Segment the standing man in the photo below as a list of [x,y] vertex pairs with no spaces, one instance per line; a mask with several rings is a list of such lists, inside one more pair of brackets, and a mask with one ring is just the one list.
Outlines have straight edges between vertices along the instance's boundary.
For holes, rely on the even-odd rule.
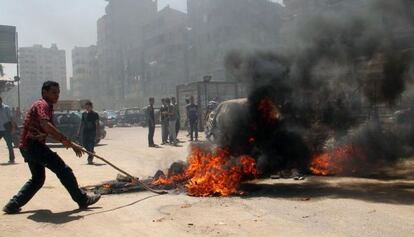
[[155,144],[153,139],[155,130],[155,119],[154,106],[154,99],[155,98],[151,97],[149,99],[149,104],[146,109],[146,114],[148,126],[148,146],[151,147],[158,147]]
[[[198,141],[198,106],[194,104],[194,98],[192,95],[190,98],[190,105],[189,103],[186,107],[187,114],[187,118],[189,122],[190,128],[190,141],[193,141],[193,138],[195,137],[195,140]],[[192,134],[195,133],[195,136]]]
[[17,126],[21,125],[22,119],[22,111],[21,113],[20,107],[16,107],[15,115],[13,116],[15,116],[15,120],[14,121]]
[[16,107],[15,112],[12,116],[13,116],[13,122],[15,130],[13,134],[12,132],[12,137],[14,148],[18,148],[19,144],[17,131],[19,126],[22,124],[22,114],[19,107]]
[[[80,134],[81,131],[82,133],[82,143],[86,150],[92,153],[94,153],[94,148],[96,141],[96,136],[100,136],[99,125],[99,115],[94,111],[93,110],[93,105],[91,101],[89,101],[85,103],[85,110],[86,110],[82,115],[80,127],[78,131],[78,138]],[[89,165],[93,164],[93,156],[89,154],[88,159],[88,163]]]
[[15,157],[13,147],[13,141],[12,136],[15,132],[15,124],[13,120],[13,118],[9,106],[3,103],[1,96],[0,99],[0,139],[3,138],[6,142],[9,153],[9,164],[11,164],[15,163]]
[[177,115],[176,108],[171,102],[169,98],[166,99],[166,103],[168,106],[168,120],[169,132],[170,144],[174,145],[175,146],[177,145],[176,132],[175,130],[176,128]]
[[176,114],[176,122],[175,126],[176,136],[176,140],[179,141],[178,138],[178,134],[181,127],[180,120],[180,114],[178,104],[176,103],[176,99],[177,98],[173,97],[170,99],[172,100],[172,104],[175,108]]
[[162,103],[162,105],[160,109],[161,117],[161,129],[162,141],[161,145],[166,145],[164,144],[168,143],[168,107],[166,103],[166,99],[163,98],[161,101]]
[[[185,136],[190,137],[190,128],[188,118],[188,116],[186,116],[185,123],[184,125],[187,131],[187,135]],[[188,98],[185,99],[186,107],[184,108],[188,108],[187,107],[190,103],[190,99]]]
[[53,123],[53,104],[57,103],[60,94],[59,83],[51,81],[46,81],[42,87],[42,98],[33,103],[25,118],[20,144],[20,150],[31,171],[32,177],[10,201],[3,209],[4,213],[11,214],[18,213],[21,209],[36,193],[43,185],[45,180],[45,166],[55,173],[72,198],[78,205],[80,209],[85,209],[89,206],[95,203],[100,199],[100,195],[87,196],[78,186],[77,180],[70,167],[66,165],[59,155],[51,150],[46,144],[46,139],[49,134],[56,140],[61,142],[67,149],[71,147],[77,156],[81,157],[83,153],[81,147],[73,143],[56,128]]

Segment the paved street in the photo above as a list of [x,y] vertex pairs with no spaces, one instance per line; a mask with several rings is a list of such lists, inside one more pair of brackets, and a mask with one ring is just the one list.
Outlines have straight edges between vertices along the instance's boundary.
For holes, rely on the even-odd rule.
[[[305,181],[283,180],[260,180],[248,186],[249,195],[242,197],[218,198],[196,198],[181,194],[171,194],[159,196],[146,192],[104,196],[98,204],[85,211],[80,211],[54,175],[48,170],[45,186],[18,215],[0,215],[0,236],[10,237],[15,236],[124,236],[248,236],[414,236],[414,182],[405,180],[384,181],[368,179],[323,177],[309,177]],[[179,147],[147,148],[146,131],[145,127],[107,129],[108,136],[97,149],[97,153],[133,174],[142,178],[153,175],[156,170],[166,168],[175,160],[185,160],[188,149],[188,142]],[[58,147],[54,148],[73,169],[81,186],[99,183],[116,178],[117,172],[98,161],[96,166],[86,166],[86,157],[79,159],[70,151]],[[29,171],[16,150],[18,164],[9,166],[4,164],[0,165],[0,204],[4,205],[29,177]],[[7,151],[4,141],[0,141],[0,162],[7,162]],[[157,128],[155,141],[160,144],[160,129]],[[187,140],[182,133],[180,139]]]

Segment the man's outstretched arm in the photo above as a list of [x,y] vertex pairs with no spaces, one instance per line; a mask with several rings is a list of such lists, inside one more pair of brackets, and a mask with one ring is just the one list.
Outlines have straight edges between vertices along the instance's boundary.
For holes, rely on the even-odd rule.
[[61,132],[50,122],[47,120],[42,120],[41,119],[40,124],[42,128],[47,134],[51,136],[56,140],[60,142],[68,149],[68,148],[72,148],[78,157],[81,157],[83,154],[82,149],[83,148],[78,145],[73,143]]

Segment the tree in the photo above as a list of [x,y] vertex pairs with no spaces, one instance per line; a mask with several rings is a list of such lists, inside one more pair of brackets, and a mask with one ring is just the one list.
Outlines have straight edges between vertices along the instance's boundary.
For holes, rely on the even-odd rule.
[[2,66],[0,63],[0,77],[4,76],[3,64]]

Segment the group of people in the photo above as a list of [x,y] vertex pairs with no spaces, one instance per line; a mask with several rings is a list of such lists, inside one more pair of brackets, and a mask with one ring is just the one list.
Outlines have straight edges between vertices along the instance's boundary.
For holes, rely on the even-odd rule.
[[[179,108],[175,97],[170,98],[162,98],[161,101],[160,113],[161,131],[161,136],[162,140],[161,145],[170,144],[176,146],[179,141],[177,137],[181,126],[181,118]],[[186,122],[190,138],[190,141],[198,140],[198,117],[199,111],[198,107],[194,102],[194,97],[192,96],[186,100]],[[152,96],[149,100],[149,104],[146,109],[146,113],[148,126],[149,130],[148,135],[148,143],[149,147],[159,147],[154,142],[154,137],[156,121],[154,107],[155,100]]]
[[[37,192],[41,189],[44,184],[46,175],[45,169],[47,168],[56,174],[62,184],[69,193],[71,197],[78,205],[80,209],[84,209],[96,203],[100,199],[100,195],[95,195],[86,194],[79,186],[76,178],[72,170],[57,153],[52,151],[46,144],[46,139],[50,137],[55,140],[60,142],[66,149],[72,149],[77,156],[81,157],[85,152],[89,154],[88,163],[92,164],[93,153],[96,138],[99,134],[99,115],[93,111],[93,106],[92,102],[87,102],[85,106],[85,111],[82,115],[81,123],[78,134],[82,133],[83,147],[72,141],[61,132],[55,125],[53,119],[54,114],[53,105],[57,103],[60,93],[60,87],[58,83],[53,81],[47,81],[43,83],[41,90],[41,98],[33,103],[25,116],[21,133],[19,145],[20,152],[28,166],[31,173],[31,177],[3,208],[3,211],[8,214],[14,214],[20,212],[21,208],[30,201]],[[175,98],[162,99],[162,106],[160,110],[162,129],[162,144],[170,143],[176,146],[178,141],[177,136],[180,127],[180,114]],[[3,104],[0,97],[0,139],[4,137],[8,146],[9,152],[9,162],[14,164],[14,157],[11,134],[16,130],[16,124],[13,120],[10,109],[7,105]],[[199,107],[194,103],[194,97],[190,97],[187,101],[186,110],[187,122],[191,141],[198,138]],[[147,117],[149,130],[148,139],[149,147],[156,147],[153,138],[156,124],[154,108],[154,98],[150,98],[147,110]]]
[[162,105],[160,109],[161,125],[161,129],[162,141],[161,145],[164,145],[168,143],[176,146],[178,142],[177,138],[180,127],[180,118],[179,109],[175,97],[170,98],[165,98],[161,99]]

